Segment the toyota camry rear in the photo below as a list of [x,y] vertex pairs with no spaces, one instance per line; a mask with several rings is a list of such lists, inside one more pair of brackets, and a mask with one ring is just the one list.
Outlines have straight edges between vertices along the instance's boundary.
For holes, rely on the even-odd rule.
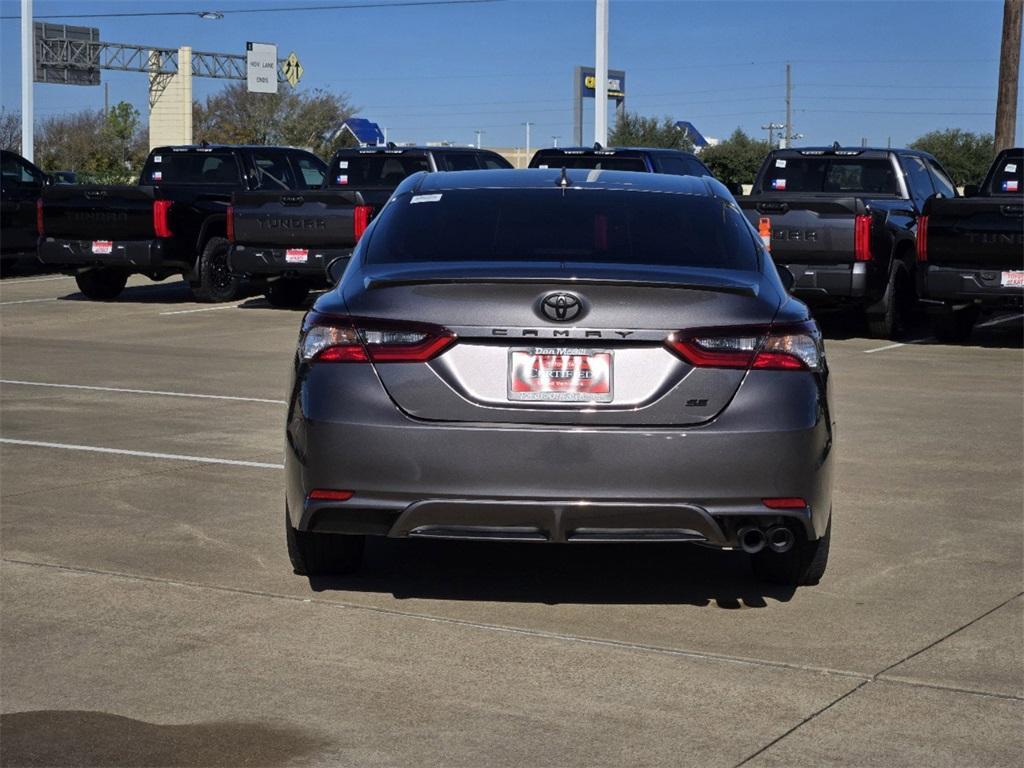
[[713,178],[549,169],[415,175],[402,184],[366,232],[336,288],[319,299],[303,321],[295,359],[287,425],[286,537],[295,571],[312,575],[358,569],[366,536],[518,541],[526,543],[681,542],[747,551],[758,577],[793,584],[816,584],[825,569],[830,536],[833,427],[822,337],[804,305],[788,296],[770,258],[728,191]]

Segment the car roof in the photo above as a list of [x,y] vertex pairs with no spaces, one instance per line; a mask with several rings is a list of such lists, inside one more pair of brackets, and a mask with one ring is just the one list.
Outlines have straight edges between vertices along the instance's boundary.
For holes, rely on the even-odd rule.
[[827,146],[829,147],[810,147],[788,148],[772,150],[774,154],[787,154],[791,156],[822,156],[863,157],[869,159],[887,156],[891,154],[916,155],[927,157],[933,157],[926,151],[903,148],[857,147]]
[[[562,176],[562,169],[508,169],[461,171],[431,174],[422,172],[411,177],[402,185],[401,192],[413,188],[417,193],[477,189],[558,189]],[[674,193],[702,196],[715,196],[715,192],[706,177],[582,169],[569,169],[564,172],[572,189],[603,189],[642,192]]]
[[165,145],[153,148],[149,153],[164,152],[175,152],[223,150],[284,150],[299,151],[314,154],[309,150],[294,146],[280,145],[225,144],[214,144]]
[[383,146],[353,147],[339,148],[335,154],[373,154],[377,153],[394,154],[399,154],[407,152],[440,153],[481,153],[496,154],[491,150],[483,148],[469,147],[439,146],[425,146],[421,145],[409,146]]
[[684,155],[695,157],[694,153],[679,149],[671,148],[661,148],[626,146],[596,148],[592,147],[555,147],[538,149],[535,154],[562,154],[585,155],[600,154],[604,155],[622,152],[673,155]]

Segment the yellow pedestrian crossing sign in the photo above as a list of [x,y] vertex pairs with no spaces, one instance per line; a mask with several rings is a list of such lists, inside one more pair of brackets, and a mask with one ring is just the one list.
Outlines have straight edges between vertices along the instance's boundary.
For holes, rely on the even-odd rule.
[[294,88],[301,78],[304,71],[295,53],[291,52],[287,58],[284,65],[284,72],[287,82]]

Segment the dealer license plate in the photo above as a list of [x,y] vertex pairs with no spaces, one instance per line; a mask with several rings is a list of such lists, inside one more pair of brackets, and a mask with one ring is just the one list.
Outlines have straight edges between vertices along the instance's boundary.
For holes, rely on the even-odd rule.
[[308,259],[308,249],[287,249],[285,254],[286,262],[289,263],[306,263]]
[[1017,271],[1003,271],[1001,274],[1001,285],[1005,287],[1024,287],[1024,270],[1019,270]]
[[609,351],[552,347],[510,350],[509,359],[508,400],[520,401],[593,402],[611,402],[613,394],[612,383],[613,353]]
[[111,254],[112,252],[113,245],[112,241],[92,241],[92,253],[97,254]]

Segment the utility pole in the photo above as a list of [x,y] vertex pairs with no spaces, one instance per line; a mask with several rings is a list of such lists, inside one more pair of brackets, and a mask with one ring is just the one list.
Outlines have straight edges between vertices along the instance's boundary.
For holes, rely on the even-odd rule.
[[106,118],[109,114],[109,83],[104,81],[104,117]]
[[33,107],[34,55],[33,32],[32,0],[21,0],[21,61],[22,75],[21,88],[22,92],[21,115],[22,126],[21,137],[21,155],[31,162],[34,158]]
[[791,107],[792,103],[791,64],[787,62],[786,67],[786,95],[785,99],[786,109],[786,113],[784,134],[780,140],[780,148],[788,148],[793,137],[792,114]]
[[595,75],[595,130],[594,141],[602,146],[607,144],[608,127],[607,112],[608,90],[608,28],[609,0],[596,0],[596,52]]
[[995,152],[1012,147],[1015,143],[1016,129],[1017,90],[1018,92],[1022,28],[1022,7],[1024,0],[1004,0],[1004,7],[995,132]]
[[529,161],[530,153],[530,146],[531,142],[530,137],[531,126],[535,123],[527,121],[521,124],[526,127],[526,143],[525,150],[527,161]]
[[481,129],[477,129],[473,132],[476,134],[476,148],[479,149],[481,148],[481,136],[486,132]]
[[772,148],[774,144],[774,131],[785,129],[784,125],[775,122],[771,122],[761,126],[762,129],[768,131],[768,140],[769,148]]
[[558,141],[560,137],[556,135],[551,136],[553,142],[553,146],[557,148],[558,146]]

